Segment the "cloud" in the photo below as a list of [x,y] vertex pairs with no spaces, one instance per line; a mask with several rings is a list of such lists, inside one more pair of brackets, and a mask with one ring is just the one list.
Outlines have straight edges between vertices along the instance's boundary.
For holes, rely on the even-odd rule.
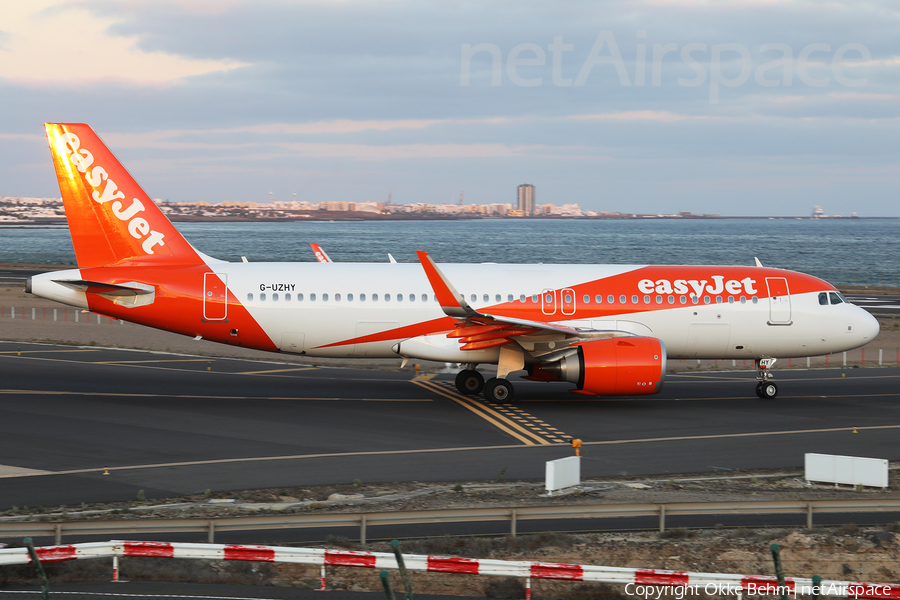
[[4,3],[4,21],[8,30],[0,39],[3,49],[8,53],[0,63],[0,77],[10,80],[30,83],[63,82],[68,81],[83,84],[107,80],[115,80],[150,85],[167,84],[183,78],[218,71],[226,71],[247,65],[243,62],[228,60],[209,60],[186,58],[162,51],[144,51],[140,49],[137,36],[120,36],[109,33],[117,20],[112,17],[100,17],[88,8],[77,3],[60,3],[49,0],[31,0],[27,2]]
[[[626,210],[806,214],[813,196],[818,204],[858,203],[857,212],[898,215],[896,165],[900,164],[900,52],[895,41],[900,19],[892,0],[835,1],[825,10],[813,3],[756,0],[676,2],[646,0],[574,1],[559,6],[528,0],[481,3],[457,2],[371,1],[40,0],[40,4],[10,2],[0,39],[0,182],[21,188],[47,185],[31,166],[46,159],[39,123],[47,120],[88,122],[159,196],[183,199],[261,199],[271,188],[323,199],[382,199],[393,186],[398,201],[442,200],[465,189],[467,199],[508,199],[519,182],[538,183],[542,201]],[[464,44],[489,48],[471,57],[469,85],[462,85]],[[25,44],[24,34],[49,41],[46,50]],[[870,58],[855,49],[836,56],[849,43],[864,46]],[[843,84],[836,75],[864,82],[854,87]],[[840,174],[841,185],[827,185],[829,173]],[[787,66],[767,64],[787,53]],[[607,43],[592,55],[602,34]]]

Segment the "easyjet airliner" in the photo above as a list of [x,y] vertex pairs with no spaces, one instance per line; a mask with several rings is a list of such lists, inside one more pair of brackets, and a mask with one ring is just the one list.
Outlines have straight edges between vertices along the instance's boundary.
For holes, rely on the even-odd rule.
[[[334,263],[316,246],[319,263],[232,263],[214,259],[190,246],[88,125],[82,124],[46,124],[46,130],[79,268],[30,277],[26,291],[100,314],[194,337],[261,350],[319,357],[404,357],[462,364],[455,384],[462,394],[483,394],[491,401],[510,401],[514,396],[509,374],[524,371],[530,380],[574,383],[574,392],[587,395],[644,395],[659,392],[665,377],[667,359],[753,359],[758,371],[757,395],[770,398],[778,394],[769,369],[777,358],[813,356],[853,349],[873,340],[880,328],[876,320],[864,310],[848,303],[835,287],[810,275],[760,266],[716,266],[436,264],[426,252],[418,252],[418,263]],[[485,382],[477,365],[497,365],[495,375]]]

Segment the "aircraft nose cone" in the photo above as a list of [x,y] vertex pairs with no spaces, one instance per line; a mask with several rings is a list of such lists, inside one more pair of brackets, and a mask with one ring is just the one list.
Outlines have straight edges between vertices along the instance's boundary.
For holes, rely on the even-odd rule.
[[861,310],[862,314],[858,326],[858,330],[862,336],[864,341],[871,341],[877,336],[880,331],[880,325],[877,319],[866,311]]

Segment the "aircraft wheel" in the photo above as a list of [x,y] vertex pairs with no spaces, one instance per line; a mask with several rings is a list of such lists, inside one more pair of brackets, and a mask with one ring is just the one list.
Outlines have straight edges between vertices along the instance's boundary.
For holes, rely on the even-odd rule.
[[466,369],[459,372],[456,377],[455,384],[457,389],[461,394],[468,395],[477,395],[484,389],[484,379],[479,371]]
[[772,382],[761,382],[757,387],[757,394],[760,398],[767,399],[771,399],[777,397],[778,389],[776,384]]
[[505,403],[512,402],[514,398],[514,390],[512,384],[508,381],[504,379],[491,378],[486,382],[484,389],[484,397],[491,402],[503,402]]

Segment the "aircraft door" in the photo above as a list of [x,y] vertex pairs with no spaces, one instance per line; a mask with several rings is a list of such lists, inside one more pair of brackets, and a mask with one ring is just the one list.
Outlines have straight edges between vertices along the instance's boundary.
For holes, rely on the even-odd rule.
[[769,324],[774,325],[789,325],[792,323],[791,318],[791,303],[788,284],[786,278],[766,278],[766,282],[769,294],[769,309],[770,311]]
[[227,320],[227,275],[223,273],[219,274],[215,273],[204,273],[203,300],[203,320],[208,321],[223,321]]
[[560,291],[560,296],[561,310],[564,315],[574,315],[576,311],[576,298],[574,290],[570,289],[564,289]]
[[556,291],[549,289],[544,289],[541,295],[541,304],[543,315],[552,315],[557,312],[556,299]]

